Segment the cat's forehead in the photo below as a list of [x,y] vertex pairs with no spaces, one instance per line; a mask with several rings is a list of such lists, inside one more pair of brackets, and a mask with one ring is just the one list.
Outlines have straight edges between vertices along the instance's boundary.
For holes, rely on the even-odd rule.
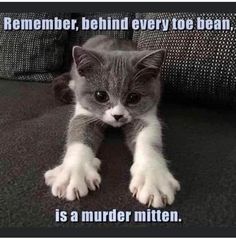
[[116,54],[118,55],[110,56],[107,60],[106,68],[107,72],[107,75],[106,79],[109,90],[110,90],[119,95],[128,89],[129,85],[131,84],[133,72],[133,68],[131,64],[130,63],[130,59],[125,54],[121,55]]
[[113,55],[112,53],[104,55],[104,65],[99,68],[94,72],[90,74],[91,78],[91,83],[94,84],[94,87],[99,87],[104,88],[112,93],[116,95],[119,95],[128,88],[132,79],[132,75],[133,71],[132,64],[130,64],[130,60],[127,54],[116,52],[115,51]]
[[104,55],[104,64],[106,68],[114,74],[117,75],[126,74],[127,72],[128,71],[132,69],[132,65],[131,63],[132,59],[130,53],[122,51],[112,51]]

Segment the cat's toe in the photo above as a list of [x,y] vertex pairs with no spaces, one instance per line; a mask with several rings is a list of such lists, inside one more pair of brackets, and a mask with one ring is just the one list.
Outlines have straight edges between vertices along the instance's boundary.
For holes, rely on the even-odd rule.
[[72,201],[78,199],[78,200],[82,197],[86,196],[90,190],[94,191],[97,187],[98,189],[101,181],[101,178],[97,171],[98,164],[98,160],[95,161],[96,164],[94,166],[94,160],[92,164],[87,164],[82,167],[77,171],[73,171],[70,176],[70,181],[68,185],[66,190],[66,194],[65,198],[70,201]]
[[58,171],[58,173],[51,187],[51,191],[53,195],[54,196],[60,198],[64,198],[66,194],[66,190],[69,180],[70,175],[69,171],[64,169],[65,170]]
[[77,199],[78,200],[80,200],[80,197],[79,192],[77,188],[70,188],[68,187],[66,191],[66,197],[65,195],[66,200],[71,201],[73,201]]
[[66,186],[62,184],[62,185],[57,184],[53,184],[51,190],[52,194],[54,197],[63,198],[65,197],[66,187]]
[[58,166],[53,169],[46,171],[44,175],[46,185],[51,186],[52,186],[52,185],[54,182],[57,176],[62,169],[62,166],[60,165]]
[[101,178],[98,172],[100,165],[100,160],[96,158],[83,164],[80,164],[77,168],[66,167],[63,164],[58,166],[51,170],[49,170],[44,174],[46,184],[51,187],[51,191],[53,196],[60,198],[64,198],[69,201],[72,201],[78,199],[87,195],[89,191],[89,189],[94,191],[99,187],[101,182]]
[[85,165],[84,171],[85,177],[85,181],[87,185],[90,190],[95,191],[97,189],[99,189],[101,181],[101,177],[98,171],[100,167],[100,163],[101,164],[99,159],[98,158],[94,158],[92,162]]
[[67,200],[72,201],[76,199],[78,199],[78,200],[82,197],[86,196],[88,193],[88,187],[82,175],[84,174],[81,174],[73,173],[71,176],[69,185],[67,186],[66,193],[66,198]]
[[146,205],[149,207],[151,206],[155,208],[159,208],[164,207],[168,204],[170,205],[174,202],[175,196],[176,191],[180,189],[180,186],[178,182],[168,171],[157,174],[151,171],[144,171],[146,170],[134,173],[129,188],[134,197],[141,203]]
[[101,161],[97,158],[95,157],[92,162],[92,163],[96,170],[99,170],[100,169]]
[[160,208],[164,206],[162,200],[161,195],[157,189],[153,186],[146,184],[144,184],[143,187],[141,187],[137,193],[136,197],[139,202],[150,207]]
[[95,172],[90,172],[86,177],[86,182],[88,186],[91,191],[95,191],[95,190],[100,188],[101,179],[100,175],[97,172],[93,171]]

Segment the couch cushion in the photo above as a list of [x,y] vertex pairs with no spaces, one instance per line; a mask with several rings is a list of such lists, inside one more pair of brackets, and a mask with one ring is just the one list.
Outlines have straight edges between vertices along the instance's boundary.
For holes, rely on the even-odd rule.
[[[115,38],[128,39],[132,39],[133,34],[133,30],[124,30],[126,31],[118,30],[82,30],[78,31],[70,31],[69,36],[69,41],[67,45],[67,49],[65,57],[65,71],[67,71],[70,69],[72,60],[72,47],[76,45],[83,45],[87,40],[93,36],[98,35],[107,35]],[[91,13],[72,13],[71,18],[75,19],[79,22],[79,26],[81,27],[81,23],[82,17],[87,17],[85,18],[90,20],[95,19],[99,19],[99,17],[106,19],[110,17],[113,19],[122,19],[126,17],[128,17],[128,18],[130,22],[133,17],[134,19],[135,14],[133,13],[122,12],[110,13],[98,12],[95,12]]]
[[[102,180],[101,189],[95,192],[90,192],[88,196],[80,201],[68,202],[54,198],[51,194],[50,189],[45,185],[43,175],[45,171],[59,163],[63,152],[68,121],[73,111],[73,106],[69,105],[63,106],[55,103],[50,84],[6,81],[0,81],[0,116],[1,120],[0,127],[0,200],[1,204],[0,211],[0,227],[49,227],[53,226],[62,227],[69,227],[87,226],[91,228],[91,224],[74,223],[55,223],[55,209],[74,210],[109,210],[115,208],[122,210],[145,210],[146,208],[133,199],[128,190],[130,176],[129,169],[133,159],[123,142],[122,135],[116,130],[109,131],[98,153],[98,157],[103,161],[101,170]],[[218,226],[225,227],[236,226],[236,209],[235,198],[236,176],[235,172],[236,160],[235,138],[236,132],[235,124],[236,118],[235,112],[221,109],[214,110],[205,108],[163,103],[160,110],[160,115],[164,123],[164,149],[166,157],[170,160],[170,167],[181,183],[182,189],[177,195],[175,203],[165,210],[177,210],[182,218],[182,223],[153,224],[152,226],[157,228],[157,234],[159,227]],[[134,223],[122,224],[129,227]],[[101,223],[96,226],[101,227]]]
[[[195,25],[195,29],[189,31],[185,30],[181,31],[172,30],[171,28],[167,31],[135,31],[133,38],[137,43],[139,49],[154,49],[163,48],[167,49],[167,57],[163,69],[162,79],[165,83],[166,94],[170,95],[174,94],[176,96],[189,99],[206,104],[215,104],[236,105],[236,69],[235,65],[236,45],[235,39],[236,35],[235,28],[229,31],[197,30]],[[137,13],[135,18],[160,19],[169,19],[170,23],[173,18],[180,19],[192,19],[196,22],[197,17],[204,19],[229,19],[233,27],[236,23],[235,14],[215,13]]]
[[0,13],[0,77],[5,79],[31,81],[51,81],[54,74],[59,72],[63,64],[63,58],[67,36],[67,31],[43,30],[39,30],[35,31],[25,30],[13,31],[15,30],[5,31],[3,28],[4,17],[9,17],[13,19],[50,19],[55,17],[62,18],[67,18],[71,15],[58,13],[57,14],[41,13]]

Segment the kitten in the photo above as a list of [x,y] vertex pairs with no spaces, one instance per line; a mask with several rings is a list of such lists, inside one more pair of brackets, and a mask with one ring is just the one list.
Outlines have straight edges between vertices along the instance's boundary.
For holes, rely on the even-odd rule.
[[73,47],[73,63],[70,75],[70,88],[74,90],[75,100],[75,112],[69,124],[67,139],[67,149],[62,163],[53,169],[46,172],[45,177],[46,184],[50,186],[53,196],[70,200],[86,196],[90,190],[96,190],[102,181],[98,172],[100,165],[100,161],[95,155],[100,143],[103,139],[104,131],[108,125],[121,128],[125,133],[127,144],[133,153],[133,164],[130,171],[132,177],[129,187],[130,192],[136,197],[139,202],[156,208],[165,206],[166,203],[173,204],[176,191],[180,189],[180,185],[170,172],[162,152],[162,144],[161,125],[157,117],[157,107],[160,96],[160,69],[165,57],[165,50],[152,50],[137,51],[135,45],[130,41],[113,39],[107,36],[95,36],[87,41],[82,47],[77,46]]

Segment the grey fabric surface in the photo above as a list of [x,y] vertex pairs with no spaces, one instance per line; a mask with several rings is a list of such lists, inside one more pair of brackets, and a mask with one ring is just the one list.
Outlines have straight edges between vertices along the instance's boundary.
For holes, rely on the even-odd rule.
[[[68,32],[69,36],[69,41],[67,45],[66,46],[65,63],[64,68],[64,72],[69,70],[71,66],[72,58],[71,51],[72,53],[72,47],[76,45],[80,46],[93,36],[98,35],[107,35],[111,36],[115,38],[128,39],[132,39],[133,34],[132,30],[123,31],[117,30],[81,30],[79,31],[70,31]],[[82,17],[86,17],[86,19],[99,19],[99,17],[106,19],[110,17],[113,19],[121,19],[125,17],[128,17],[130,22],[134,17],[135,15],[136,14],[132,13],[121,12],[115,13],[93,12],[95,13],[72,13],[71,18],[73,19],[77,19],[79,23],[79,26],[81,26],[81,21]]]
[[0,13],[0,77],[5,79],[31,81],[51,81],[55,73],[59,72],[63,64],[63,57],[65,49],[65,42],[67,39],[67,31],[57,31],[49,30],[45,31],[41,30],[35,31],[26,31],[22,30],[16,31],[4,31],[3,26],[3,21],[4,17],[9,17],[19,19],[48,19],[56,17],[61,18],[65,18],[70,14],[58,13],[51,14],[49,13]]
[[[139,49],[154,49],[163,48],[167,49],[167,58],[163,68],[162,78],[164,81],[166,92],[171,95],[178,93],[179,96],[189,99],[193,99],[197,102],[202,102],[205,104],[211,104],[222,103],[226,105],[236,105],[236,64],[235,60],[236,50],[236,31],[234,27],[234,31],[204,31],[190,30],[178,31],[170,30],[165,32],[159,31],[142,31],[134,32],[133,38],[137,43]],[[235,14],[215,13],[153,13],[137,13],[135,18],[160,19],[168,19],[170,20],[174,17],[178,19],[195,19],[198,17],[205,19],[231,19],[231,26],[236,26],[236,21]]]

